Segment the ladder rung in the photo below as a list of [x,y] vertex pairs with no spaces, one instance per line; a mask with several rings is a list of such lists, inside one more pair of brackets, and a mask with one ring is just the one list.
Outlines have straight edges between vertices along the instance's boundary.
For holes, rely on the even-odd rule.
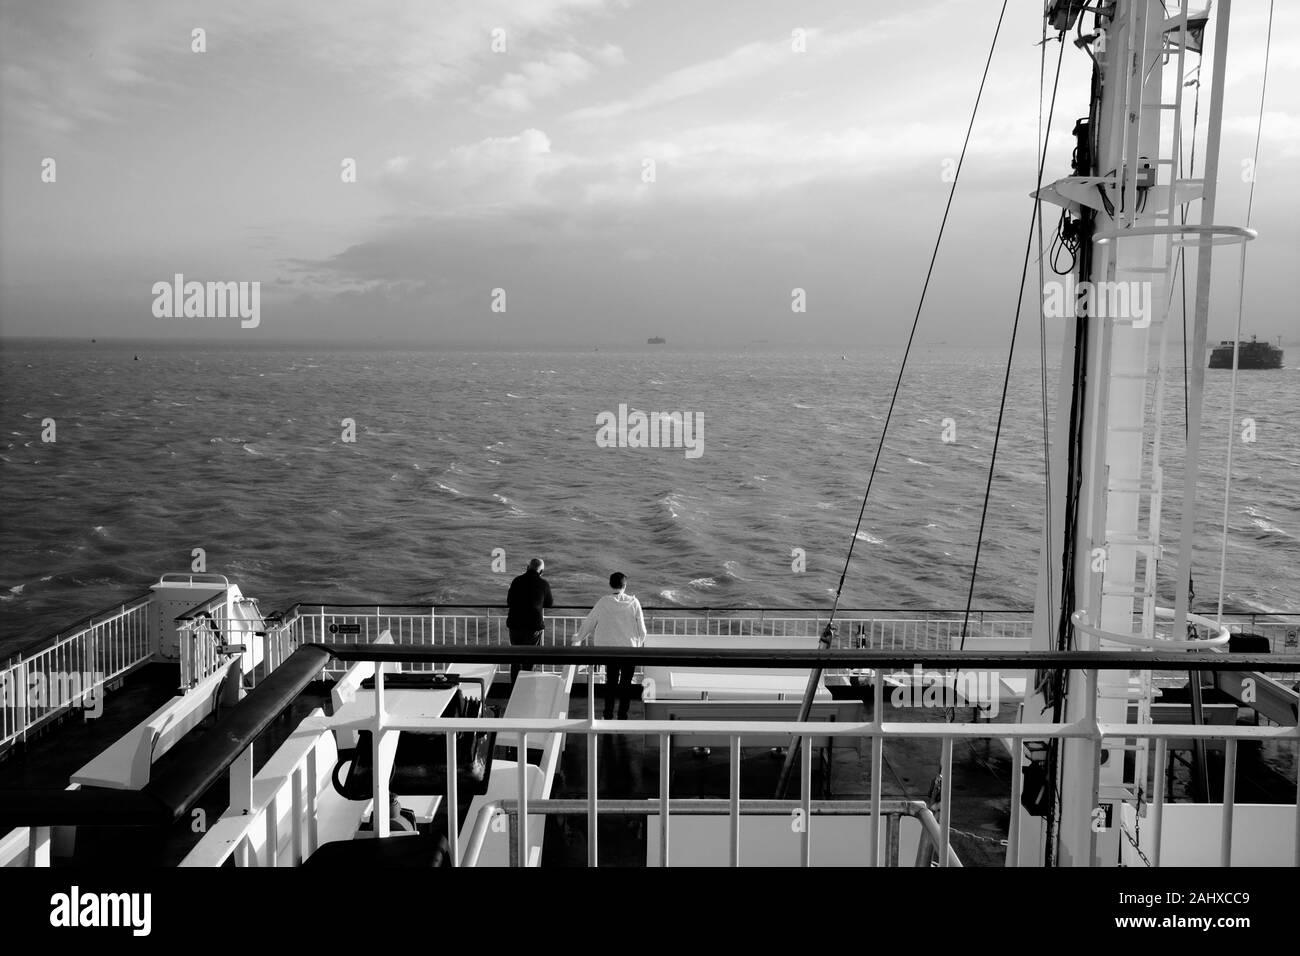
[[1162,493],[1161,489],[1155,487],[1153,482],[1141,481],[1119,481],[1110,485],[1108,490],[1123,493],[1132,493],[1158,495]]
[[1170,110],[1178,109],[1178,104],[1161,102],[1157,104],[1151,103],[1143,104],[1142,108],[1149,110],[1153,109]]
[[1168,271],[1167,267],[1143,266],[1136,266],[1132,267],[1121,267],[1116,269],[1116,272],[1122,272],[1140,274],[1162,274]]
[[1158,158],[1154,160],[1154,165],[1167,165],[1172,167],[1175,163],[1176,159],[1172,157],[1168,158]]
[[1123,425],[1119,426],[1111,426],[1106,430],[1111,433],[1140,433],[1144,432],[1146,425],[1140,425],[1126,426]]
[[1154,547],[1155,543],[1149,535],[1129,533],[1112,532],[1108,530],[1105,535],[1105,540],[1112,544],[1135,547]]
[[1154,595],[1150,588],[1139,588],[1134,585],[1111,585],[1103,584],[1102,591],[1102,596],[1120,596],[1118,597],[1130,596],[1135,599],[1140,598],[1144,600]]

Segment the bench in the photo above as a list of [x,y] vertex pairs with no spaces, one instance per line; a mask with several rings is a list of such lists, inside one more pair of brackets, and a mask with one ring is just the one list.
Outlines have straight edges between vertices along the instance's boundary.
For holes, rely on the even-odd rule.
[[[459,834],[460,863],[464,864],[471,836],[485,807],[496,801],[518,798],[520,765],[517,761],[494,759],[488,790],[471,801],[465,823]],[[539,765],[524,764],[524,772],[529,800],[549,799],[563,746],[564,734],[549,734]],[[509,827],[503,825],[503,816],[490,823],[476,865],[481,867],[508,866],[516,849],[509,841]],[[545,827],[545,814],[528,814],[528,866],[540,866]]]
[[[727,669],[655,666],[646,666],[642,678],[642,700],[704,700],[727,699],[750,701],[757,700],[802,700],[811,671],[805,667],[777,668],[756,668],[736,667]],[[745,650],[817,650],[821,645],[817,637],[786,637],[701,635],[679,636],[651,635],[646,638],[644,646],[650,648],[729,648]],[[816,698],[829,700],[831,696],[824,673],[816,694]]]
[[229,674],[239,674],[237,657],[221,670],[209,676],[182,695],[173,697],[70,777],[72,783],[88,786],[125,790],[139,790],[149,782],[153,762],[169,750],[214,710],[216,701]]
[[[530,743],[540,737],[544,739],[538,765],[526,764],[528,754],[519,754],[515,760],[493,758],[488,790],[472,800],[460,834],[460,854],[463,862],[471,834],[484,807],[495,801],[518,797],[520,762],[525,760],[524,771],[529,799],[549,799],[564,744],[564,733],[529,735]],[[567,716],[569,695],[577,668],[569,664],[559,674],[520,672],[503,718],[540,718],[562,719]],[[515,849],[508,845],[508,826],[504,832],[489,830],[476,866],[507,866]],[[528,865],[539,866],[546,816],[529,814],[528,819],[529,854]],[[518,734],[502,732],[497,737],[498,748],[508,739],[518,751]]]
[[[567,674],[520,672],[503,713],[503,719],[562,718],[567,716],[569,695],[575,669],[572,665],[565,669]],[[518,748],[518,735],[512,732],[500,732],[495,743],[498,748]],[[541,750],[544,745],[539,743],[534,749]]]

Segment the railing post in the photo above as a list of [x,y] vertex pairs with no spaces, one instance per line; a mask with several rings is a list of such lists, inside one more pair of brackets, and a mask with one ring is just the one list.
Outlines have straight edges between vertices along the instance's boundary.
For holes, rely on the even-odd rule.
[[278,867],[279,813],[279,803],[278,794],[273,794],[264,811],[266,866],[270,868]]
[[17,691],[18,706],[17,711],[19,737],[15,738],[25,742],[27,738],[27,732],[29,721],[29,702],[30,694],[29,689],[28,664],[27,660],[20,660],[16,673],[19,680]]
[[1295,776],[1297,793],[1294,835],[1294,854],[1293,865],[1300,869],[1300,755],[1297,755],[1297,759],[1293,760],[1293,764],[1296,770]]
[[[594,699],[586,737],[587,744],[588,770],[588,867],[598,867],[598,763],[597,754],[599,737],[594,728]],[[593,671],[589,671],[589,688],[594,688]]]
[[253,807],[253,748],[251,744],[232,763],[229,770],[229,809],[242,814],[251,814]]
[[802,829],[801,836],[801,866],[808,867],[812,866],[811,855],[811,791],[812,739],[811,735],[804,735],[801,741],[802,751],[801,796]]
[[375,717],[372,738],[373,755],[372,759],[374,800],[372,815],[373,829],[377,839],[388,838],[391,832],[390,802],[388,772],[390,768],[383,762],[383,747],[385,736],[388,732],[385,728],[386,720],[385,668],[383,660],[377,660],[375,668],[374,683]]
[[952,776],[953,738],[946,735],[942,740],[941,765],[942,781],[941,804],[941,829],[940,866],[947,868],[950,864],[950,841],[951,807],[953,784]]
[[661,866],[665,868],[670,866],[669,840],[670,836],[670,787],[671,735],[664,733],[660,735],[660,823],[661,833],[660,848]]
[[1151,859],[1153,868],[1160,868],[1164,801],[1165,797],[1168,741],[1164,736],[1156,739],[1156,747],[1153,783],[1155,790],[1155,797],[1152,814],[1152,850]]
[[875,668],[874,680],[873,711],[871,746],[871,807],[869,825],[869,867],[879,866],[880,858],[880,820],[883,778],[883,754],[884,740],[882,732],[884,699],[883,684],[883,675],[880,668]]
[[900,836],[901,816],[897,812],[888,814],[887,821],[887,842],[885,862],[886,867],[897,867],[900,843]]
[[302,845],[304,829],[303,822],[305,804],[303,790],[304,773],[302,767],[297,767],[291,774],[290,866],[295,867],[299,866],[303,859]]
[[1018,867],[1021,814],[1021,805],[1023,793],[1023,784],[1024,738],[1012,738],[1013,747],[1011,764],[1012,780],[1012,794],[1009,811],[1008,826],[1008,846],[1004,866],[1009,867]]
[[518,866],[526,868],[529,864],[528,855],[528,795],[527,732],[521,730],[519,734],[518,791],[519,795],[518,812],[518,826],[519,840],[517,849],[518,857]]
[[318,824],[318,803],[317,798],[318,772],[317,749],[314,744],[307,756],[306,765],[307,785],[305,799],[306,828],[304,854],[304,858],[309,857],[317,848],[319,835]]
[[730,793],[730,866],[737,868],[740,864],[740,736],[733,734],[730,739],[729,758]]
[[[446,759],[448,843],[452,867],[460,866],[458,823],[459,819],[458,798],[457,734],[449,731],[446,735]],[[483,706],[487,705],[485,689]]]
[[1235,786],[1237,755],[1237,739],[1228,737],[1225,741],[1222,820],[1221,829],[1221,867],[1231,867],[1235,800]]

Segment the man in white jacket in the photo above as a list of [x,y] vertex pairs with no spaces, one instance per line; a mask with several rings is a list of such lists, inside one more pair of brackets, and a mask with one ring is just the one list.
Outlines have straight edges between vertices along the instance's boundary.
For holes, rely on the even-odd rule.
[[[647,634],[642,609],[638,599],[626,593],[626,575],[619,571],[610,575],[610,587],[614,592],[599,599],[583,622],[574,638],[574,643],[579,644],[591,637],[594,647],[641,647]],[[611,661],[606,664],[604,719],[612,719],[615,695],[619,701],[618,719],[627,719],[630,705],[632,681],[635,664]]]

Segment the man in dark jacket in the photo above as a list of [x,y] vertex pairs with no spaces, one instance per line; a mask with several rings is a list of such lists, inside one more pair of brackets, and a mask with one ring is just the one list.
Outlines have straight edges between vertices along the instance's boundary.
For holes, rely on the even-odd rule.
[[[537,646],[544,635],[543,609],[553,607],[554,603],[549,583],[540,575],[545,565],[541,558],[532,558],[525,573],[514,578],[509,589],[507,600],[509,610],[506,622],[511,645]],[[512,687],[521,669],[532,670],[532,664],[511,665],[511,681]]]

